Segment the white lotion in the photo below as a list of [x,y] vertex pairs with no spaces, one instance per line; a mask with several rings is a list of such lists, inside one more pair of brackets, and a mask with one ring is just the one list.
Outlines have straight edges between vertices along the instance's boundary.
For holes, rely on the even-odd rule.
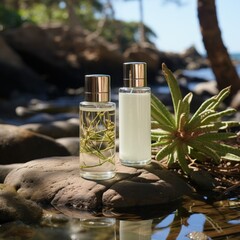
[[132,78],[133,82],[127,80],[129,79],[125,77],[125,86],[131,86],[127,87],[120,88],[119,93],[119,157],[122,164],[125,165],[135,166],[148,164],[151,160],[151,130],[150,93],[150,88],[145,86],[146,82],[146,63],[126,63],[125,68],[125,75],[128,75]]

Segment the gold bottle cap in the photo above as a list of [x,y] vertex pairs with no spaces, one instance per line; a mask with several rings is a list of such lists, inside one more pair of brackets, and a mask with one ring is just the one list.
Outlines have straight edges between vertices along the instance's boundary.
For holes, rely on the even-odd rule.
[[93,74],[91,75],[85,75],[85,101],[94,102],[106,102],[110,101],[110,77],[109,75],[101,74]]
[[124,63],[124,67],[123,72],[124,76],[123,81],[124,79],[124,87],[143,87],[147,86],[147,64],[144,62],[126,62],[128,63]]

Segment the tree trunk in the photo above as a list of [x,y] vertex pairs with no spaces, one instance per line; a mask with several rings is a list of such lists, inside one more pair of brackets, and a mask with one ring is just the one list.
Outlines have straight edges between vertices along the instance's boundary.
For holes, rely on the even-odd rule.
[[143,4],[142,0],[139,0],[139,6],[140,16],[139,31],[140,39],[140,43],[144,43],[146,41],[145,36],[144,20],[143,17],[144,13],[143,15]]
[[218,25],[218,22],[216,10],[215,0],[198,0],[198,16],[204,45],[214,74],[216,78],[217,84],[219,90],[231,85],[231,94],[227,101],[230,101],[235,94],[240,90],[240,80],[226,48],[223,43],[221,35],[221,31]]
[[20,6],[19,0],[5,0],[3,1],[2,1],[5,6],[14,10],[18,11]]
[[66,3],[66,7],[68,14],[69,27],[72,28],[77,27],[75,26],[80,26],[80,22],[76,14],[75,9],[76,5],[76,1],[74,0],[67,0]]

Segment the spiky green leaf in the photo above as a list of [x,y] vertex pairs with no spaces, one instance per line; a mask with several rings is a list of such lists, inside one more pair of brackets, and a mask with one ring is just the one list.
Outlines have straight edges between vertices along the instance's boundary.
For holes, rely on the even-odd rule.
[[215,163],[219,164],[220,160],[220,156],[218,155],[216,151],[215,151],[209,147],[208,146],[210,145],[205,145],[204,140],[203,142],[199,141],[198,141],[194,140],[196,141],[191,141],[187,144],[190,144],[188,145],[202,153],[207,157],[211,158]]
[[185,130],[188,130],[189,131],[193,129],[201,126],[202,124],[202,120],[208,116],[216,112],[210,109],[208,109],[203,111],[200,114],[194,118],[191,118],[191,119],[188,123],[185,128]]
[[235,138],[237,137],[235,133],[225,132],[226,133],[222,132],[215,132],[211,133],[208,133],[201,135],[196,138],[197,140],[206,141],[206,143],[207,145],[207,142],[215,141],[226,140],[231,138]]
[[228,153],[224,156],[222,156],[222,159],[233,161],[240,161],[240,156],[235,155],[230,153]]
[[212,143],[208,143],[208,146],[212,149],[219,153],[219,155],[224,156],[227,154],[232,154],[238,156],[240,156],[240,149],[237,148],[226,144],[221,143],[221,144],[216,143],[214,142],[210,142]]
[[167,67],[163,62],[162,67],[163,73],[165,77],[170,90],[170,93],[172,98],[174,109],[175,114],[177,111],[178,102],[182,100],[182,94],[176,79],[173,74]]
[[174,126],[171,126],[167,120],[166,122],[166,118],[165,118],[160,114],[159,113],[157,109],[153,106],[151,108],[151,115],[154,120],[158,122],[161,127],[161,129],[168,131],[174,131],[175,127],[174,129]]
[[173,152],[176,145],[176,142],[171,142],[170,144],[164,147],[157,153],[156,158],[157,160],[161,160],[165,157]]
[[155,110],[156,108],[163,118],[165,118],[166,122],[168,122],[168,125],[175,125],[175,122],[173,116],[163,103],[153,94],[151,96],[151,105],[155,107]]
[[[190,105],[192,98],[192,93],[188,93],[183,99],[184,100],[179,101],[177,109],[176,118],[176,126],[178,130],[180,127],[180,117],[181,119],[181,126],[186,125],[184,124],[188,121],[190,110]],[[183,117],[185,121],[183,124]],[[183,116],[184,113],[184,118]]]
[[212,109],[216,109],[223,101],[228,95],[229,97],[231,87],[229,87],[231,86],[227,87],[221,90],[217,96],[216,97],[217,102],[216,100],[215,104],[212,105]]
[[212,121],[216,121],[220,118],[226,115],[230,115],[236,112],[236,110],[234,109],[227,109],[225,110],[220,112],[214,113],[211,114],[205,117],[201,122],[202,124],[206,124],[212,122]]
[[183,171],[187,174],[191,173],[190,172],[190,170],[187,163],[186,156],[186,152],[184,150],[184,146],[180,145],[178,145],[177,147],[176,145],[176,150],[178,158],[179,163]]

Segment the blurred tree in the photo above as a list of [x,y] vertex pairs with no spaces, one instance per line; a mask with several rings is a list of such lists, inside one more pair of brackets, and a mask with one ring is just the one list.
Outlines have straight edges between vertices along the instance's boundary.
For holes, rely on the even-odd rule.
[[[140,15],[139,24],[138,29],[139,27],[139,39],[138,41],[140,44],[146,42],[146,41],[149,42],[148,38],[147,40],[145,35],[150,33],[146,31],[150,29],[149,28],[147,29],[144,23],[144,15],[143,0],[137,0],[139,3],[139,11]],[[180,6],[181,4],[182,6],[182,0],[163,0],[165,1],[161,0],[164,2],[162,3],[167,3],[171,2],[176,4]],[[133,0],[123,0],[126,1],[135,1]]]
[[[142,0],[137,0],[139,3],[139,11],[140,15],[139,26],[138,25],[139,31],[139,42],[140,44],[145,42],[146,40],[145,36],[146,36],[145,28],[144,23],[144,17],[143,4]],[[134,1],[132,0],[124,0],[127,1]]]
[[236,70],[233,64],[226,48],[222,40],[221,33],[218,23],[217,15],[216,10],[215,0],[198,0],[198,16],[201,29],[202,37],[205,48],[213,71],[218,85],[218,89],[221,90],[226,87],[230,85],[232,86],[231,93],[229,100],[240,90],[240,80]]
[[[107,20],[106,25],[101,35],[110,42],[116,43],[119,45],[119,49],[123,51],[134,43],[139,43],[139,22],[126,22],[118,20]],[[152,29],[147,26],[144,25],[145,31],[145,42],[147,42],[153,44],[153,43],[152,39],[157,36],[156,35],[152,30]],[[116,25],[117,27],[118,31],[117,33],[116,31]]]
[[[127,48],[134,43],[140,42],[139,26],[139,22],[126,22],[115,19],[115,11],[112,4],[112,0],[102,0],[102,10],[100,15],[99,13],[96,19],[97,23],[95,26],[95,30],[91,35],[90,33],[89,39],[94,38],[101,36],[110,42],[117,44],[120,50],[123,51]],[[146,42],[153,43],[151,39],[157,36],[148,26],[144,25],[144,33],[145,31],[144,37]]]
[[16,11],[11,8],[7,8],[5,5],[1,5],[0,3],[0,30],[4,30],[5,28],[9,28],[16,27],[20,26],[24,21],[21,17]]
[[64,2],[66,3],[66,5],[67,13],[68,11],[68,16],[69,26],[72,27],[79,26],[80,24],[79,18],[78,18],[76,13],[75,8],[77,8],[77,1],[75,0],[68,0]]
[[13,0],[18,1],[19,9],[20,14],[25,18],[30,19],[37,24],[57,22],[62,23],[67,23],[71,26],[80,25],[84,27],[89,28],[96,23],[95,14],[100,11],[102,11],[102,4],[100,0],[30,0]]
[[8,9],[15,10],[15,11],[19,10],[20,6],[20,0],[2,0],[2,5],[3,5]]
[[[6,9],[10,9],[7,15],[4,9],[4,21],[8,24],[4,27],[10,27],[10,22],[12,27],[18,27],[23,21],[16,22],[16,19],[26,19],[36,24],[44,24],[61,23],[68,24],[70,27],[79,26],[92,32],[89,37],[94,38],[101,36],[107,40],[118,45],[121,51],[123,51],[133,43],[139,42],[143,41],[143,34],[144,36],[144,41],[148,42],[152,43],[152,39],[157,36],[148,26],[144,25],[142,20],[143,33],[139,32],[139,22],[126,22],[115,19],[115,13],[112,4],[112,0],[2,0]],[[1,22],[1,9],[0,7],[0,24]],[[12,17],[15,13],[16,17]]]

